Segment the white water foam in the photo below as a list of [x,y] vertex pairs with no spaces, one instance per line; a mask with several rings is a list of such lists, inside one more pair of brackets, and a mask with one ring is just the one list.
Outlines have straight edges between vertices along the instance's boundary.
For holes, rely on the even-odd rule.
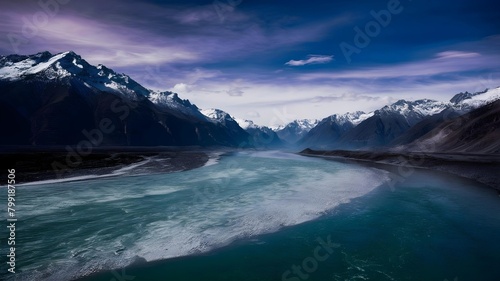
[[203,167],[206,167],[218,164],[220,160],[220,157],[225,153],[221,152],[212,152],[208,153],[209,158],[207,162],[205,163]]
[[101,178],[114,177],[124,175],[129,171],[133,169],[141,166],[151,161],[150,157],[146,160],[127,166],[121,168],[116,170],[109,174],[99,175],[93,175],[77,176],[73,177],[56,179],[52,180],[45,180],[23,183],[16,184],[16,186],[24,186],[41,185],[52,184],[77,181],[97,179]]
[[[326,212],[344,203],[348,203],[351,199],[364,195],[388,180],[388,175],[377,170],[367,169],[348,169],[332,174],[321,171],[307,171],[296,169],[297,178],[292,178],[285,182],[277,182],[270,185],[256,193],[250,191],[231,197],[227,201],[223,198],[190,207],[189,212],[182,214],[178,214],[175,220],[158,221],[149,225],[146,230],[147,234],[124,254],[130,259],[136,254],[150,261],[188,255],[208,251],[228,244],[237,239],[276,231],[283,227],[295,225],[317,218]],[[238,176],[248,179],[254,178],[255,174],[240,171]]]

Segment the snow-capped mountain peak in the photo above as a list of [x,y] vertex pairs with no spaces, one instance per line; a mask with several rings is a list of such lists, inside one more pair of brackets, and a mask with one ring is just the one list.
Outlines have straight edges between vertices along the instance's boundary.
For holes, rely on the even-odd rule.
[[298,126],[299,127],[303,129],[309,129],[309,130],[316,126],[319,121],[320,120],[314,119],[303,119],[299,120],[295,120],[295,122]]
[[385,106],[379,110],[375,111],[375,113],[398,113],[407,118],[416,114],[422,116],[429,116],[437,114],[448,108],[452,108],[461,112],[465,113],[469,111],[500,99],[500,87],[492,89],[487,89],[483,91],[475,93],[464,92],[456,95],[448,102],[442,102],[429,99],[423,99],[412,101],[400,100],[390,105]]
[[91,65],[75,53],[70,51],[53,55],[49,52],[43,52],[32,55],[20,55],[0,56],[0,80],[8,81],[12,82],[25,79],[34,79],[42,82],[55,81],[59,81],[63,83],[70,84],[74,81],[82,87],[94,90],[116,94],[132,100],[136,100],[143,97],[147,97],[151,102],[155,104],[161,109],[170,110],[173,114],[194,116],[200,120],[209,121],[195,105],[186,100],[179,98],[177,94],[172,92],[156,92],[146,89],[127,75],[118,73],[107,67],[101,64],[95,66]]
[[235,118],[237,119],[233,119],[238,123],[239,126],[245,130],[249,129],[250,128],[259,128],[259,126],[255,124],[254,123],[254,122],[250,120]]
[[357,111],[355,112],[348,112],[344,114],[335,114],[330,116],[331,121],[337,123],[337,124],[342,126],[347,123],[352,123],[350,124],[356,125],[360,123],[373,115],[373,113],[368,113],[368,114],[362,111]]
[[0,60],[0,79],[14,80],[18,80],[26,76],[36,74],[49,69],[52,69],[54,76],[49,78],[59,77],[63,77],[71,75],[71,69],[66,69],[68,65],[60,65],[66,61],[62,60],[67,56],[75,57],[73,58],[76,63],[76,59],[74,52],[69,51],[55,55],[48,52],[43,52],[28,56],[24,56],[14,55],[2,57]]
[[451,105],[455,108],[463,111],[468,110],[474,109],[495,101],[500,99],[500,86],[492,89],[487,89],[483,91],[475,93],[470,93],[468,92],[456,94],[450,101]]
[[436,101],[429,99],[421,99],[414,101],[400,100],[390,105],[385,106],[382,108],[374,112],[374,115],[389,115],[396,114],[400,115],[405,118],[407,122],[411,125],[415,124],[423,118],[429,116],[437,114],[450,107],[449,103]]
[[296,128],[300,130],[304,130],[308,131],[314,127],[319,123],[319,120],[315,119],[297,119],[285,125],[278,126],[275,130],[276,131],[282,130],[288,127],[289,128]]
[[148,99],[154,104],[158,106],[159,108],[164,109],[176,111],[188,116],[192,116],[205,121],[209,120],[199,109],[195,104],[192,104],[188,99],[184,100],[179,98],[178,94],[168,91],[163,92],[152,92],[148,95]]
[[420,100],[412,101],[400,100],[390,105],[384,106],[379,112],[395,112],[400,114],[404,116],[408,116],[414,113],[421,114],[419,115],[425,116],[437,114],[449,106],[449,103],[441,102],[429,99],[422,99]]
[[11,81],[15,81],[30,77],[37,78],[41,80],[70,79],[77,79],[84,83],[85,86],[97,89],[101,91],[110,92],[122,95],[135,99],[138,95],[147,96],[150,92],[125,74],[119,74],[108,68],[102,65],[92,66],[78,55],[72,51],[69,51],[53,55],[49,52],[43,52],[28,56],[14,55],[0,57],[0,79]]
[[216,122],[222,122],[226,120],[235,120],[229,114],[219,109],[215,109],[211,108],[213,109],[208,109],[200,110],[201,113],[207,117],[215,121]]
[[361,111],[357,111],[354,113],[347,113],[347,114],[349,117],[350,122],[355,126],[374,115],[374,112],[364,113],[366,112]]
[[[113,131],[102,134],[98,145],[129,146],[177,146],[194,145],[209,146],[213,145],[234,146],[248,146],[248,133],[243,130],[233,121],[223,125],[217,124],[203,115],[195,105],[171,92],[153,92],[141,86],[127,75],[117,73],[103,65],[92,66],[72,51],[52,55],[49,51],[31,55],[20,55],[0,56],[0,103],[6,114],[22,121],[15,123],[21,133],[12,138],[8,136],[0,137],[4,144],[63,145],[73,145],[82,139],[82,131],[88,130],[93,125],[101,127],[105,119],[112,122]],[[9,126],[6,119],[4,125]]]
[[[250,127],[242,127],[238,121],[225,111],[218,109],[203,109],[205,110],[200,110],[201,113],[209,119],[207,120],[209,120],[214,123],[221,124],[225,126],[233,131],[241,131],[245,130]],[[240,122],[244,123],[245,122],[252,123],[253,125],[253,122],[248,120],[242,121],[244,120],[240,120]]]
[[313,119],[302,119],[300,120],[295,120],[289,123],[284,126],[281,126],[275,129],[274,130],[279,137],[284,140],[290,143],[295,143],[299,139],[305,135],[313,128],[319,123],[319,120]]

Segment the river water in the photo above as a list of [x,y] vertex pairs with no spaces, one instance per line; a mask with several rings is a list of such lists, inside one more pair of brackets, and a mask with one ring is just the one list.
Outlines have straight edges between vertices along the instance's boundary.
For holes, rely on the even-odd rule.
[[2,272],[0,278],[11,280],[236,280],[458,280],[500,280],[500,198],[494,191],[472,182],[432,172],[416,171],[399,182],[390,184],[391,174],[385,170],[274,151],[231,153],[212,160],[204,167],[187,171],[165,174],[159,173],[92,178],[71,182],[52,182],[17,187],[17,213],[19,220],[16,232],[17,274]]

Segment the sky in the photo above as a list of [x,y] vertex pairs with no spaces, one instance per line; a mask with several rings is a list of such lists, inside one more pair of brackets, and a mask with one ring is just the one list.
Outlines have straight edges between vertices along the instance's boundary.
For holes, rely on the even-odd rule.
[[153,90],[178,92],[181,98],[188,99],[202,109],[219,108],[238,118],[249,119],[260,125],[275,126],[305,118],[321,119],[331,115],[361,110],[371,111],[401,99],[413,100],[427,98],[443,101],[462,91],[475,92],[500,85],[500,12],[497,1],[481,0],[451,0],[435,1],[413,0],[306,1],[300,0],[194,0],[172,1],[86,0],[21,0],[0,2],[0,55],[37,53],[45,50],[56,53],[72,50],[93,65],[102,64],[118,72],[127,74],[144,86]]

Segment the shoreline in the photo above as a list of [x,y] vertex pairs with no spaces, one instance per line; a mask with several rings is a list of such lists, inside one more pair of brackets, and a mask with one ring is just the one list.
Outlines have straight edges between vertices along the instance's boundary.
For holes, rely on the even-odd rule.
[[306,149],[296,154],[311,157],[320,157],[326,159],[335,161],[360,163],[387,169],[389,167],[393,167],[389,172],[394,172],[404,178],[404,172],[401,171],[401,167],[409,169],[423,169],[433,171],[442,172],[463,178],[469,179],[494,189],[500,194],[500,155],[463,154],[453,153],[429,153],[417,152],[405,153],[378,151],[357,151],[335,150],[330,151]]
[[98,150],[84,156],[75,157],[66,151],[58,150],[41,150],[0,152],[0,162],[2,167],[0,177],[6,178],[7,169],[16,169],[17,174],[16,183],[22,185],[32,185],[62,181],[77,181],[83,179],[90,179],[94,177],[111,177],[123,175],[134,175],[134,171],[139,169],[154,173],[169,173],[194,169],[202,167],[208,163],[214,156],[208,151],[199,149],[189,150],[176,149],[160,150],[134,148],[129,150]]

